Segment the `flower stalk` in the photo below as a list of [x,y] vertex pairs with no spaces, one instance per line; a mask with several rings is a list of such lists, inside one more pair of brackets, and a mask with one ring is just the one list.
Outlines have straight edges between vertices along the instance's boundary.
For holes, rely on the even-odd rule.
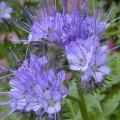
[[79,106],[81,114],[83,120],[89,120],[89,118],[86,106],[85,102],[84,97],[80,90],[78,90],[79,98],[69,95],[68,94],[66,98],[73,101],[77,102]]
[[86,106],[84,97],[82,92],[78,89],[79,100],[79,104],[81,115],[83,120],[89,120],[88,112]]

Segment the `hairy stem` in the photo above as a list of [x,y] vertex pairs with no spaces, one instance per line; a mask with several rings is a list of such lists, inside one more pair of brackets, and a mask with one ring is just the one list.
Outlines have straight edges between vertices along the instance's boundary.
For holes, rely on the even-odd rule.
[[69,95],[66,97],[67,99],[77,102],[79,106],[81,114],[83,120],[89,120],[88,114],[85,103],[84,99],[84,95],[83,97],[82,93],[80,93],[81,91],[79,93],[79,97],[81,98],[79,98]]
[[86,106],[84,97],[82,92],[78,89],[79,101],[79,105],[81,113],[81,115],[83,120],[89,120],[89,118]]

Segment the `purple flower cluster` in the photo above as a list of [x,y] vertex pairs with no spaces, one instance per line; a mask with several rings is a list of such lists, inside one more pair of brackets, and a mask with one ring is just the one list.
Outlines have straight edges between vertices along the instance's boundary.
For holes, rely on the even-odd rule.
[[[36,17],[32,16],[29,9],[26,9],[27,19],[28,23],[26,23],[23,21],[16,20],[18,21],[18,22],[14,22],[16,25],[25,31],[29,33],[27,40],[17,40],[17,42],[24,42],[26,44],[32,42],[43,42],[41,41],[45,40],[49,42],[53,43],[58,46],[63,48],[67,41],[68,43],[68,32],[70,32],[70,26],[72,18],[71,17],[70,13],[63,12],[65,11],[63,10],[62,12],[58,12],[56,5],[54,6],[50,4],[47,4],[47,1],[43,8],[45,9],[39,9],[39,12],[34,11]],[[19,24],[20,21],[20,23],[22,23],[23,24]],[[32,25],[31,23],[32,20]],[[72,30],[71,33],[72,35]],[[14,39],[13,41],[15,41]]]
[[64,39],[67,35],[67,34],[64,29],[66,25],[67,26],[68,26],[70,22],[70,18],[71,19],[69,14],[64,14],[66,15],[59,13],[55,13],[53,17],[53,15],[49,16],[46,17],[41,19],[40,23],[36,22],[37,21],[33,22],[33,26],[31,28],[30,33],[28,37],[28,42],[35,41],[40,41],[40,39],[44,39],[52,42],[54,41],[55,42],[61,43],[65,41],[65,39]]
[[[77,41],[79,38],[84,40],[88,39],[93,36],[99,36],[99,34],[103,33],[105,28],[109,27],[110,23],[107,22],[109,18],[110,17],[105,18],[107,19],[103,21],[102,18],[103,17],[102,12],[100,15],[100,11],[98,17],[96,14],[98,13],[94,13],[93,16],[85,15],[88,14],[86,10],[81,7],[76,9],[76,8],[73,7],[73,9],[70,13],[62,12],[64,13],[60,13],[56,10],[58,9],[52,9],[52,8],[47,6],[46,9],[47,13],[44,15],[38,15],[37,13],[36,17],[38,18],[38,21],[33,20],[33,24],[30,28],[29,30],[29,34],[27,43],[29,43],[33,41],[43,41],[43,39],[47,41],[52,42],[56,44],[64,49],[65,45],[72,41]],[[48,12],[49,8],[51,11]],[[44,12],[44,10],[41,11]],[[86,14],[84,12],[86,11]]]
[[74,26],[72,25],[75,25],[75,31],[76,30],[72,36],[74,36],[71,42],[65,44],[65,52],[67,59],[69,62],[70,68],[71,70],[80,71],[82,72],[81,80],[88,85],[92,83],[94,88],[94,84],[101,83],[103,83],[104,77],[102,76],[106,75],[109,75],[110,71],[111,71],[109,67],[105,64],[107,64],[107,60],[108,46],[104,45],[101,45],[101,36],[103,35],[104,31],[110,24],[111,23],[107,23],[107,19],[104,21],[102,21],[100,17],[97,18],[95,13],[91,16],[82,14],[81,9],[77,9],[75,14],[74,12],[73,16],[74,16],[72,20],[73,24],[71,24],[71,30],[74,29]]
[[[62,83],[65,79],[65,71],[61,69],[58,72],[53,68],[46,70],[45,67],[48,63],[49,62],[47,58],[44,56],[43,56],[39,58],[35,55],[31,54],[29,59],[27,58],[26,58],[21,66],[16,70],[10,70],[13,77],[7,76],[10,80],[9,84],[11,87],[10,91],[8,93],[9,98],[9,102],[5,102],[10,106],[12,112],[16,111],[16,110],[20,111],[20,113],[33,111],[41,118],[42,115],[46,113],[52,115],[50,114],[55,114],[59,112],[61,109],[61,100],[67,96],[67,93],[68,91],[66,87],[62,85]],[[5,103],[1,103],[1,105],[5,105]]]
[[94,11],[93,15],[90,16],[87,7],[85,3],[79,7],[75,4],[77,0],[74,0],[74,5],[70,7],[72,9],[70,13],[67,13],[64,6],[63,7],[62,12],[58,12],[58,11],[55,6],[50,6],[47,4],[45,4],[45,10],[43,9],[39,11],[39,15],[37,12],[36,15],[36,21],[34,18],[30,13],[30,12],[27,8],[26,12],[32,21],[33,24],[25,24],[31,28],[23,27],[29,31],[28,40],[24,43],[39,42],[48,41],[53,43],[63,50],[66,57],[69,63],[70,69],[74,71],[79,71],[82,73],[81,80],[83,82],[89,86],[90,83],[94,84],[103,83],[104,79],[104,75],[109,75],[110,71],[111,71],[109,67],[105,64],[107,64],[107,60],[108,46],[104,45],[101,45],[101,39],[104,34],[104,30],[111,25],[108,21],[110,17],[110,13],[105,20],[103,20],[104,12],[103,14],[104,8],[100,8],[98,11]]

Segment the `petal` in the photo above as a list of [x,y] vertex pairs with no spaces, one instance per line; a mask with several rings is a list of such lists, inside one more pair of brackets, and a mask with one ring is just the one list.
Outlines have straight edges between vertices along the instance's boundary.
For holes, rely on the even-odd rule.
[[44,76],[47,76],[47,81],[52,83],[55,79],[56,81],[55,71],[52,69],[51,69],[48,71],[43,72]]
[[105,46],[101,46],[100,49],[101,50],[98,49],[100,54],[101,51],[103,55],[103,53],[108,51],[108,46],[104,45]]
[[5,8],[6,8],[6,3],[5,2],[1,2],[0,7],[2,8],[0,9]]
[[12,97],[17,100],[17,99],[21,99],[24,98],[23,91],[20,90],[16,88],[15,89],[11,89],[9,93],[9,95],[12,99]]
[[5,9],[6,14],[7,13],[11,13],[12,12],[12,8],[8,7]]
[[57,79],[59,79],[62,83],[65,79],[65,77],[66,75],[64,70],[61,70],[57,75]]
[[49,87],[49,85],[47,81],[46,80],[46,76],[42,75],[44,74],[37,73],[36,77],[37,79],[38,85],[40,85],[42,89],[45,89]]
[[84,73],[88,76],[92,76],[93,74],[93,72],[90,66]]
[[62,98],[65,98],[67,96],[68,90],[65,86],[64,87],[63,85],[59,91],[62,96]]
[[103,73],[103,75],[108,74],[109,74],[111,70],[110,69],[107,65],[104,65],[100,67],[99,70],[99,71]]
[[43,94],[43,96],[46,97],[44,98],[48,100],[52,98],[51,91],[50,90],[46,90]]
[[36,84],[35,87],[35,93],[40,96],[42,96],[43,91],[40,85]]
[[74,54],[67,54],[67,58],[70,63],[75,65],[79,65],[80,61],[80,59]]
[[60,89],[62,85],[62,83],[65,79],[65,77],[66,75],[64,70],[62,70],[57,74],[56,81],[55,79],[52,85],[53,88]]
[[35,67],[39,72],[41,70],[41,66],[45,66],[48,62],[48,61],[47,57],[43,56],[39,58],[35,55],[33,54],[31,54],[30,57],[31,63],[30,61],[30,66]]
[[96,74],[95,72],[93,76],[97,84],[97,82],[102,82],[103,78],[103,74],[100,72],[96,72]]
[[97,57],[96,64],[98,65],[105,64],[107,62],[107,58],[106,54],[102,55],[98,55]]
[[49,37],[50,41],[57,41],[55,42],[60,41],[60,36],[55,32],[51,33],[50,32]]
[[20,99],[19,101],[18,99],[16,104],[17,110],[22,110],[26,107],[27,103],[26,99]]
[[70,69],[73,70],[81,70],[82,68],[82,67],[74,65],[70,65]]
[[106,63],[107,62],[107,58],[106,54],[98,55],[100,54],[94,54],[92,57],[91,61],[90,62],[91,66],[97,64],[95,65],[99,66]]
[[48,100],[52,98],[52,100],[53,98],[55,102],[56,101],[60,99],[61,97],[60,93],[58,91],[54,90],[55,91],[46,90],[43,94],[44,97]]
[[27,111],[33,110],[36,111],[39,109],[40,109],[41,105],[42,104],[40,104],[38,99],[31,95],[27,95],[26,98],[27,103],[26,110]]
[[29,94],[27,95],[26,96],[27,103],[28,102],[36,103],[38,100],[37,98]]
[[52,98],[56,101],[60,100],[61,98],[61,96],[59,92],[54,90],[52,93]]
[[59,100],[58,102],[56,102],[54,106],[47,107],[49,108],[46,110],[47,113],[52,114],[59,112],[61,109],[61,104]]
[[7,13],[5,13],[3,17],[7,19],[11,18],[11,15]]
[[91,36],[93,37],[88,37],[88,39],[86,39],[83,43],[83,44],[85,47],[85,49],[86,47],[89,51],[92,46],[96,47],[100,46],[100,44],[98,40],[98,36]]
[[36,22],[34,22],[31,30],[31,35],[35,37],[37,39],[44,38],[42,37],[46,36],[46,33],[43,32],[43,27],[41,26],[42,25]]
[[66,56],[68,54],[72,54],[76,55],[77,54],[78,56],[80,51],[79,44],[74,42],[75,41],[71,41],[70,43],[65,46],[65,50]]
[[38,60],[39,64],[44,66],[45,65],[49,62],[48,61],[47,57],[43,56],[40,58],[38,58]]
[[28,60],[27,57],[24,61],[22,66],[25,67],[23,66],[28,66]]
[[28,36],[28,42],[30,43],[33,39],[33,35],[30,33]]
[[84,83],[88,83],[91,79],[91,76],[89,76],[85,74],[85,75],[82,76],[81,79]]

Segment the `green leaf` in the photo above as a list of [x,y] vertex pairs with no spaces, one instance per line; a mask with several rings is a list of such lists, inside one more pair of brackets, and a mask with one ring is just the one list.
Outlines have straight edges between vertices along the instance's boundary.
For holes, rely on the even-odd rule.
[[119,104],[120,100],[120,89],[115,89],[117,90],[113,90],[112,93],[109,94],[111,95],[107,96],[106,100],[105,98],[105,101],[103,105],[103,109],[104,113],[103,112],[104,116],[108,116],[109,115],[116,109]]
[[103,93],[103,95],[99,93],[95,93],[91,94],[86,94],[85,97],[86,104],[88,111],[88,112],[92,112],[93,110],[93,108],[95,108],[99,109],[100,113],[102,111],[100,105],[101,107],[100,102],[100,101],[104,99],[105,95]]

